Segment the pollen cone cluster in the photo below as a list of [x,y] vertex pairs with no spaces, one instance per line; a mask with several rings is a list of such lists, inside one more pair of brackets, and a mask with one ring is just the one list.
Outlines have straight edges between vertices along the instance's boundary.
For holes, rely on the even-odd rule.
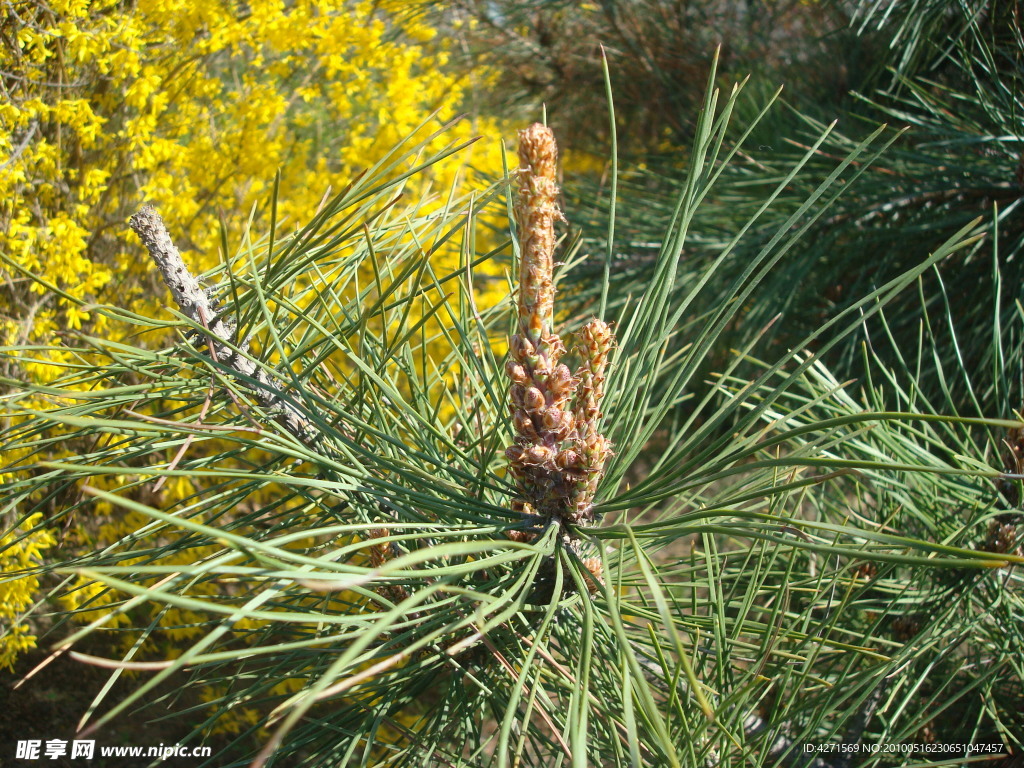
[[577,460],[574,466],[578,476],[578,482],[574,489],[573,502],[576,516],[582,519],[589,519],[598,482],[603,472],[605,462],[610,452],[610,442],[598,431],[598,422],[601,416],[599,405],[604,393],[604,385],[608,356],[613,340],[611,329],[604,321],[594,319],[581,329],[578,348],[582,363],[577,372],[578,386],[574,419],[577,427],[574,443]]
[[517,332],[511,337],[507,374],[511,381],[510,400],[515,437],[506,454],[520,493],[512,505],[524,515],[579,524],[592,523],[593,498],[611,445],[597,430],[608,353],[614,343],[610,327],[596,319],[582,329],[577,353],[583,363],[574,376],[560,360],[566,350],[553,329],[553,274],[556,220],[562,217],[557,205],[558,186],[556,182],[557,148],[551,130],[536,123],[520,133],[517,204],[515,209],[520,242],[519,296]]

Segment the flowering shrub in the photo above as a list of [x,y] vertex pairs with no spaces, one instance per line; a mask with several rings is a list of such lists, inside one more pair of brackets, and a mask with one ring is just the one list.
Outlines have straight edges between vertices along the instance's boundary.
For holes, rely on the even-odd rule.
[[[434,111],[441,122],[456,116],[469,82],[464,75],[446,74],[447,43],[396,3],[255,0],[245,3],[199,0],[120,2],[112,0],[55,0],[47,3],[14,3],[0,41],[0,258],[0,345],[45,344],[45,351],[4,356],[0,375],[8,382],[47,382],[76,361],[78,352],[54,343],[69,330],[117,338],[116,320],[94,310],[97,304],[116,304],[131,312],[157,317],[167,297],[154,287],[153,269],[126,238],[125,219],[145,200],[158,206],[191,264],[202,270],[215,265],[222,244],[219,218],[227,229],[225,243],[234,240],[250,215],[262,223],[271,216],[267,203],[278,171],[277,219],[286,226],[308,222],[329,189],[338,191],[403,138],[435,130],[423,120]],[[133,529],[137,522],[101,501],[92,506],[93,520],[69,533],[68,542],[84,548],[105,547]],[[52,543],[51,535],[25,522],[27,534],[4,534],[2,570],[22,570]],[[469,166],[464,152],[415,177],[417,198],[431,186],[444,195]],[[14,619],[38,585],[32,577],[4,584],[22,597],[0,602],[0,619]],[[0,641],[0,664],[10,664],[15,653],[33,643],[16,620]],[[445,141],[497,133],[492,120],[459,123],[445,135]],[[474,144],[473,163],[496,170],[501,167],[496,141]],[[184,477],[163,488],[164,498],[183,498],[194,490]],[[89,609],[97,607],[97,591],[82,583],[68,607],[89,597]],[[118,480],[97,478],[93,485],[110,488]],[[9,454],[6,469],[25,457]],[[7,528],[19,510],[6,509]],[[42,275],[49,285],[27,276]]]
[[[11,669],[18,653],[34,647],[36,639],[28,625],[18,619],[20,613],[31,606],[34,592],[38,589],[38,579],[34,576],[25,577],[0,579],[0,627],[10,622],[0,647],[0,668]],[[54,544],[54,536],[49,532],[44,530],[27,533],[37,524],[39,515],[35,515],[18,528],[0,537],[0,573],[4,574],[29,569],[37,565],[42,554]]]
[[[881,152],[882,127],[839,159],[820,182],[810,169],[831,131],[826,128],[728,237],[708,239],[698,217],[713,201],[735,199],[715,185],[754,138],[755,122],[733,144],[731,121],[742,95],[708,88],[684,178],[637,293],[623,293],[617,253],[638,247],[607,221],[607,258],[578,344],[564,355],[552,291],[575,281],[573,246],[554,250],[558,206],[553,139],[540,127],[525,132],[516,181],[520,272],[497,307],[479,310],[472,269],[494,255],[474,235],[482,196],[453,186],[441,209],[395,199],[437,156],[417,140],[389,153],[293,232],[273,213],[223,245],[224,258],[199,276],[193,235],[186,261],[154,208],[145,205],[131,219],[177,308],[176,321],[125,312],[119,296],[92,309],[137,332],[79,334],[0,350],[15,368],[23,355],[70,355],[63,373],[3,397],[14,424],[0,426],[0,446],[17,459],[0,483],[5,509],[30,520],[19,541],[74,514],[92,521],[83,533],[117,540],[60,554],[73,590],[63,612],[94,620],[62,641],[64,650],[112,623],[131,646],[82,661],[144,676],[121,697],[108,685],[88,707],[87,735],[146,705],[192,719],[187,740],[208,740],[216,727],[228,742],[218,765],[658,765],[784,763],[810,742],[906,744],[938,715],[994,753],[1005,743],[1020,705],[1019,565],[1009,501],[1001,444],[1024,428],[1021,420],[958,416],[949,397],[937,408],[920,397],[919,372],[880,365],[866,388],[840,384],[820,358],[864,328],[884,317],[927,272],[988,234],[972,220],[925,259],[811,330],[791,352],[752,342],[726,358],[720,352],[773,271]],[[993,330],[995,360],[1020,334]],[[803,201],[790,195],[795,178],[815,183]],[[61,286],[26,270],[59,304]],[[923,345],[907,361],[941,358]],[[963,363],[942,380],[972,379]],[[459,242],[458,271],[442,262]],[[758,246],[748,259],[738,245],[750,237]]]

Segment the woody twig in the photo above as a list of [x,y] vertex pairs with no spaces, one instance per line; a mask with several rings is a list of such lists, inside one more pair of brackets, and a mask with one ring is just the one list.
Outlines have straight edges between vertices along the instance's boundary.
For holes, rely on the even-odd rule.
[[261,368],[247,356],[248,340],[237,341],[236,337],[237,329],[234,321],[221,315],[214,303],[184,262],[179,251],[172,241],[162,217],[152,205],[144,205],[130,220],[129,224],[143,242],[160,271],[163,278],[180,310],[195,323],[207,329],[207,347],[213,360],[227,366],[237,374],[237,378],[253,395],[260,404],[291,434],[310,447],[319,442],[320,432],[303,413],[286,399],[287,385]]

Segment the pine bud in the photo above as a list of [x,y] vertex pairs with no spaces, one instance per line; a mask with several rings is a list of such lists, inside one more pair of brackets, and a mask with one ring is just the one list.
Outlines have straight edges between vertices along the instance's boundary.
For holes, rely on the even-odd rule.
[[529,383],[529,378],[523,365],[519,364],[510,358],[506,362],[505,368],[507,376],[514,384],[525,385]]
[[524,450],[522,456],[522,461],[524,464],[538,466],[543,465],[553,458],[554,451],[546,445],[531,445]]
[[521,410],[517,410],[513,416],[513,425],[516,431],[520,436],[535,440],[538,438],[538,434],[530,415]]
[[521,334],[516,333],[510,338],[510,351],[514,359],[522,363],[537,355],[537,351],[536,346],[528,339]]
[[541,426],[544,431],[551,434],[555,438],[561,440],[565,438],[571,430],[574,422],[573,416],[572,412],[562,411],[554,407],[550,407],[541,412]]
[[562,470],[573,471],[577,470],[581,467],[582,457],[575,450],[569,449],[565,449],[557,455],[555,461],[557,466]]
[[573,378],[567,366],[563,364],[559,364],[551,373],[546,382],[547,386],[555,398],[561,399],[566,398],[571,395],[574,382]]
[[539,412],[546,406],[546,400],[542,392],[536,387],[530,387],[525,390],[522,400],[523,406],[528,412]]

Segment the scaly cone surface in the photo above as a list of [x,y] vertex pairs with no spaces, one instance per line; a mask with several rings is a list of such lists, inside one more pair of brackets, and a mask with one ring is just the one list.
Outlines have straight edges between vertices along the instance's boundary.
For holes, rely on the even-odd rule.
[[561,339],[553,331],[555,222],[562,217],[557,204],[557,147],[551,130],[537,123],[520,132],[518,190],[515,211],[520,243],[519,293],[517,332],[512,336],[506,371],[511,381],[510,400],[515,437],[506,454],[520,492],[512,506],[526,516],[584,524],[592,522],[593,497],[611,446],[597,429],[608,352],[613,344],[611,330],[603,321],[594,320],[582,330],[579,354],[583,362],[576,378],[560,360],[565,351]]

